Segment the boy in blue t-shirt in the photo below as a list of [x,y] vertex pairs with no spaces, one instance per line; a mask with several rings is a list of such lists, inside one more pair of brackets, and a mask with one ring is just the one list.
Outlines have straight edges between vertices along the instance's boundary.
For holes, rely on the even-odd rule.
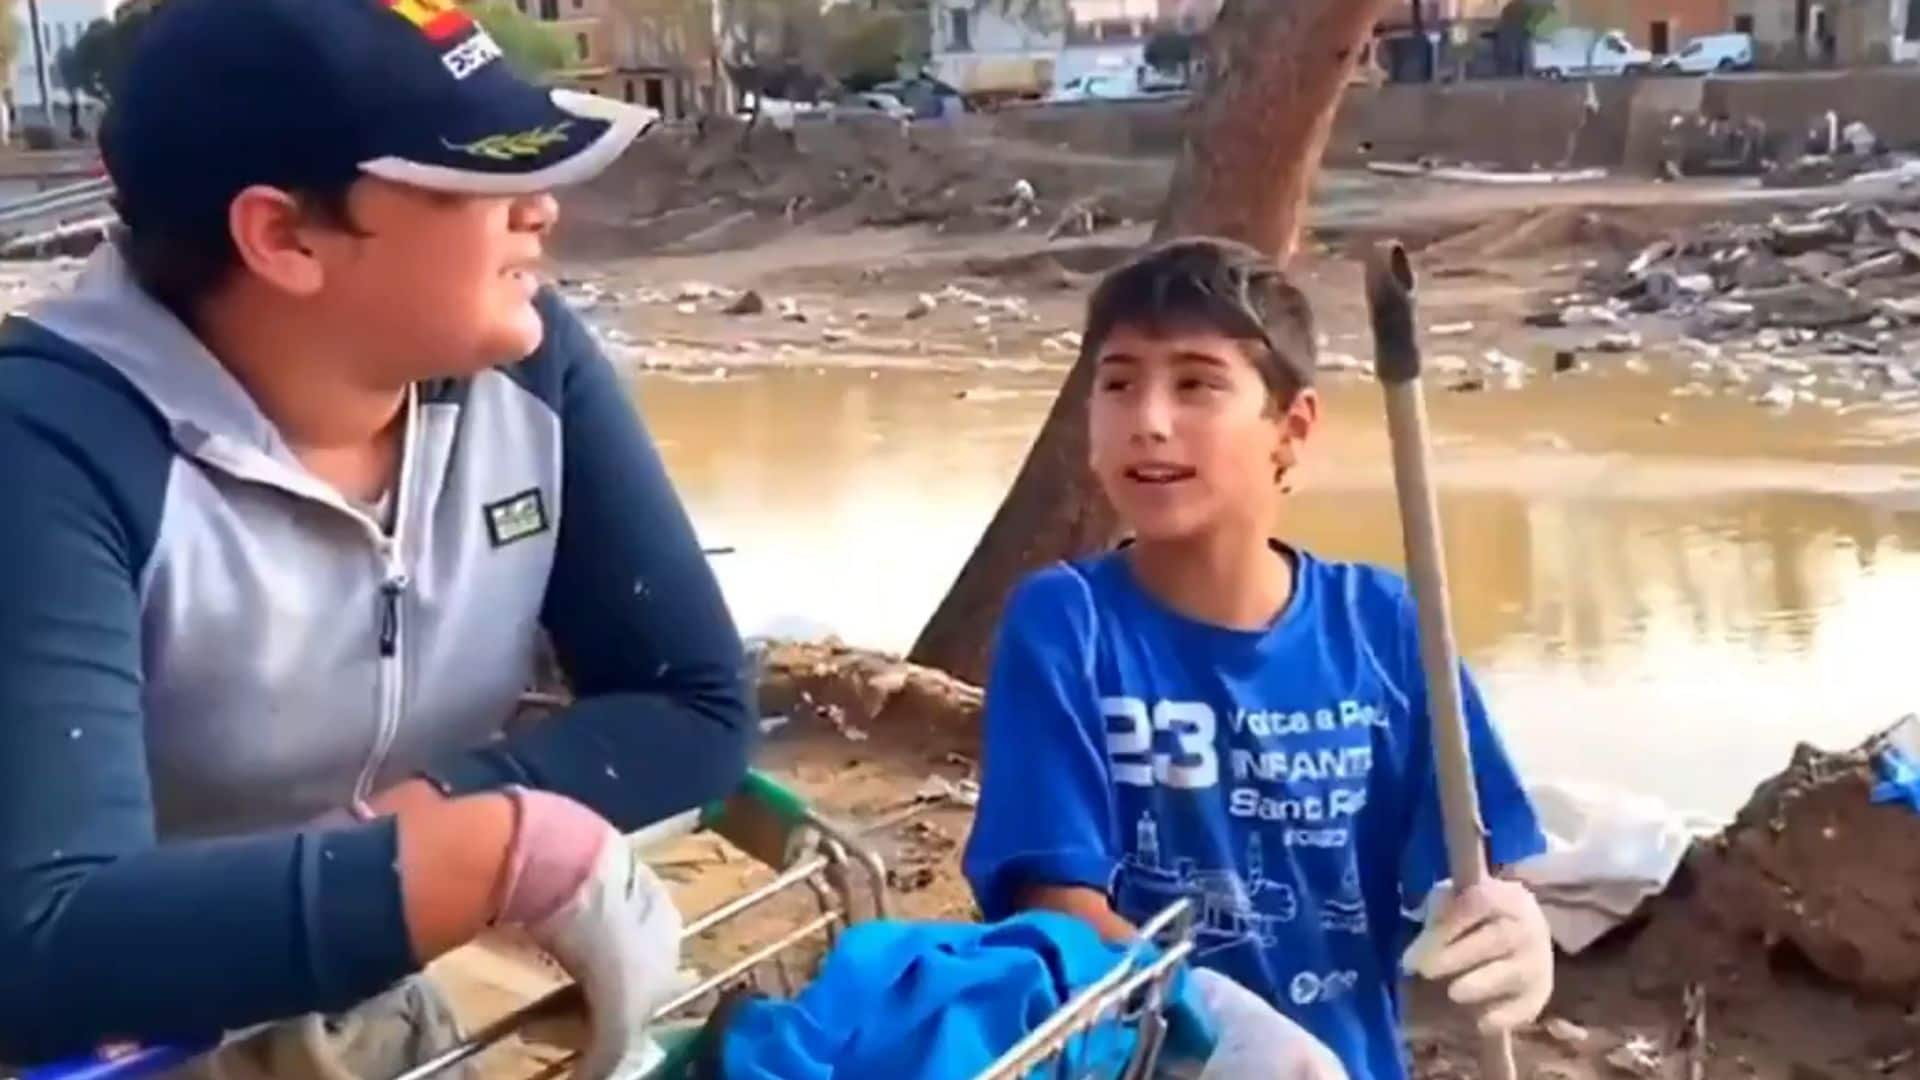
[[[1552,949],[1543,914],[1527,888],[1496,876],[1459,897],[1436,887],[1448,870],[1411,595],[1401,578],[1377,567],[1325,561],[1270,539],[1286,477],[1319,419],[1308,301],[1265,256],[1239,244],[1201,238],[1157,248],[1109,275],[1090,299],[1086,337],[1098,365],[1089,404],[1090,466],[1134,540],[1119,551],[1038,572],[1016,589],[1004,616],[986,699],[983,793],[964,868],[988,920],[1039,907],[1080,915],[1115,939],[1181,896],[1197,903],[1198,964],[1236,979],[1325,1041],[1355,1078],[1405,1077],[1399,1031],[1401,971],[1441,980],[1487,1031],[1510,1030],[1537,1017],[1552,990]],[[1535,815],[1470,678],[1464,696],[1480,798],[1495,869],[1544,850]],[[1412,919],[1424,903],[1430,916],[1424,934]]]

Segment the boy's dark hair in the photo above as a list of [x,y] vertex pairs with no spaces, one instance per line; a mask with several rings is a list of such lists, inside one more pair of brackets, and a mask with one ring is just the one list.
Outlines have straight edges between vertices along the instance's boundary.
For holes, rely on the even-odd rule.
[[[136,284],[183,322],[193,327],[200,304],[223,284],[240,263],[227,217],[190,218],[130,223],[119,206],[124,222],[114,230],[113,239]],[[348,209],[349,186],[294,194],[296,199],[316,222],[358,233]]]
[[1087,355],[1095,355],[1117,326],[1131,326],[1158,335],[1205,329],[1251,345],[1246,351],[1275,402],[1288,405],[1299,391],[1313,385],[1318,357],[1310,303],[1272,259],[1248,245],[1214,236],[1179,239],[1153,248],[1107,274],[1089,299],[1084,337]]

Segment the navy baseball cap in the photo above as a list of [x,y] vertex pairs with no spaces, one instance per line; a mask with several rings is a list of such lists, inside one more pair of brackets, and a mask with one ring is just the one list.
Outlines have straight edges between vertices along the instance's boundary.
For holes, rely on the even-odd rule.
[[169,0],[155,7],[119,80],[100,138],[103,159],[127,222],[223,219],[235,195],[255,183],[295,190],[337,188],[366,175],[445,193],[491,195],[533,194],[590,179],[617,158],[659,115],[652,110],[585,93],[539,87],[515,74],[493,38],[453,0]]

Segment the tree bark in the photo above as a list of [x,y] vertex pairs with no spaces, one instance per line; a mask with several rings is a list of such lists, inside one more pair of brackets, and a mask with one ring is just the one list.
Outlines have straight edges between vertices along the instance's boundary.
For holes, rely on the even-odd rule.
[[[1190,108],[1188,137],[1153,239],[1208,234],[1242,240],[1286,263],[1296,248],[1310,193],[1342,93],[1386,0],[1227,0],[1206,40],[1207,85]],[[1093,552],[1116,540],[1116,520],[1089,472],[1084,407],[1093,374],[1090,356],[1082,350],[1003,504],[909,655],[912,660],[975,683],[985,682],[994,633],[1005,599],[1022,577],[1052,562]]]

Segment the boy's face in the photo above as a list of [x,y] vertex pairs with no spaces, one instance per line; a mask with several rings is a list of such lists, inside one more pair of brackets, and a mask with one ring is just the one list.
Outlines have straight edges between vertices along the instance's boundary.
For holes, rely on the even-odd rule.
[[453,196],[370,178],[356,182],[348,197],[348,216],[354,230],[312,230],[308,236],[320,268],[320,287],[312,297],[330,317],[366,340],[370,378],[396,376],[405,381],[466,374],[531,354],[542,341],[542,324],[533,306],[546,237],[558,215],[553,196]]
[[1278,474],[1294,465],[1298,446],[1308,437],[1319,413],[1314,391],[1304,388],[1284,410],[1275,402],[1241,342],[1213,331],[1154,333],[1123,323],[1115,327],[1100,348],[1090,410],[1090,461],[1098,479],[1118,514],[1141,542],[1191,539],[1227,525],[1242,524],[1263,534],[1271,528],[1279,495]]

